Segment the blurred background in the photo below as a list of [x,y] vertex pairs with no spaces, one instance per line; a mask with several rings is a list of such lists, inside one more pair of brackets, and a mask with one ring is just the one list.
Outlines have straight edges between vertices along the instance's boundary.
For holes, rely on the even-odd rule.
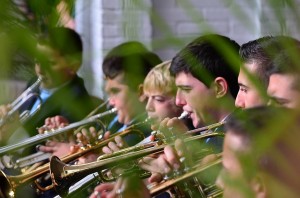
[[26,83],[34,73],[34,65],[31,51],[33,47],[32,42],[36,33],[44,31],[49,25],[66,26],[75,29],[82,37],[84,44],[84,62],[78,74],[85,79],[85,85],[90,94],[102,98],[106,97],[103,91],[103,77],[101,67],[103,57],[113,47],[125,41],[136,40],[145,44],[149,49],[154,51],[164,60],[170,59],[189,42],[200,35],[213,32],[227,36],[241,44],[265,35],[289,35],[299,39],[300,35],[299,19],[300,0],[0,0],[0,64],[1,68],[0,77],[0,104],[12,101],[25,88]]

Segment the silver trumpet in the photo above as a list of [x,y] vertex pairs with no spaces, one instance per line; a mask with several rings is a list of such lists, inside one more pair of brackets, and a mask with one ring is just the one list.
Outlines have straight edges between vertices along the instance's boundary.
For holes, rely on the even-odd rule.
[[[14,168],[23,168],[36,163],[46,160],[50,158],[52,154],[51,153],[47,153],[40,151],[39,152],[32,154],[22,158],[20,158],[14,162],[13,163]],[[106,101],[102,103],[98,106],[84,118],[88,118],[96,114],[100,109],[106,105],[107,105],[109,100],[106,100]],[[74,135],[75,134],[81,130],[82,128],[80,127],[74,131]],[[102,130],[105,131],[104,127],[102,127]],[[98,139],[101,139],[103,137],[98,137]]]
[[[37,81],[34,83],[29,87],[16,99],[11,103],[10,104],[11,109],[4,117],[0,119],[0,128],[8,122],[12,120],[12,119],[16,114],[21,106],[30,99],[33,98],[37,98],[41,103],[41,99],[39,95],[35,93],[33,93],[34,90],[39,87],[42,81],[42,77],[38,77]],[[28,118],[29,114],[30,111],[24,111],[20,116],[20,121],[23,122]],[[40,106],[38,106],[37,110],[34,112],[32,113],[34,113],[39,110]]]
[[42,134],[38,134],[32,137],[25,139],[25,140],[15,144],[6,146],[0,148],[0,156],[17,150],[21,148],[32,146],[42,142],[53,137],[64,134],[69,131],[87,124],[96,123],[100,122],[101,125],[102,123],[99,119],[105,116],[113,113],[117,111],[117,110],[118,109],[114,108],[110,110],[102,113],[97,114],[86,119],[84,119],[78,122],[72,123],[69,125],[65,127],[55,130],[54,131]]

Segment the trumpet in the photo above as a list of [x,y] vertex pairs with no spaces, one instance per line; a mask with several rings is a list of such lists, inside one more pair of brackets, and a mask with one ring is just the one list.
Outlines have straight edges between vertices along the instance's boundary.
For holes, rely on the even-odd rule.
[[51,132],[42,134],[39,134],[20,142],[12,145],[5,146],[0,148],[0,156],[19,149],[22,148],[32,146],[44,141],[55,136],[57,136],[65,133],[73,129],[80,127],[80,126],[89,124],[94,123],[98,123],[102,124],[102,123],[99,119],[105,116],[113,113],[117,111],[117,110],[118,109],[114,108],[110,110],[102,113],[97,114],[81,121],[73,123],[63,128],[55,130]]
[[[215,160],[204,165],[197,165],[185,172],[180,173],[176,173],[176,176],[153,186],[148,186],[151,196],[156,196],[163,192],[168,190],[172,193],[176,193],[176,196],[181,196],[186,197],[185,195],[189,195],[187,197],[193,197],[210,198],[221,197],[222,193],[222,190],[218,189],[215,184],[215,177],[216,179],[215,171],[216,167],[218,170],[221,165],[222,159],[221,160],[222,154],[216,154],[216,158]],[[205,181],[208,176],[210,181]],[[213,174],[213,181],[210,179]]]
[[[49,171],[49,163],[47,163],[32,171],[16,176],[9,176],[4,173],[5,172],[0,171],[0,181],[1,179],[0,187],[0,198],[4,197],[8,197],[13,198],[17,189],[21,186],[40,177]],[[98,143],[95,146],[87,148],[81,151],[67,156],[61,159],[61,162],[63,162],[67,163],[76,159],[86,154],[86,153],[94,151],[99,149],[103,147],[113,140],[116,135],[123,137],[130,134],[136,134],[143,138],[144,134],[139,130],[137,128],[149,122],[149,120],[145,120],[145,121],[132,125],[123,131],[120,132],[113,135],[109,138]],[[42,191],[51,190],[54,186],[55,185],[45,187],[41,187],[38,183],[35,183],[37,188]],[[1,195],[2,192],[3,195]]]
[[[14,162],[12,162],[14,168],[23,168],[30,165],[43,161],[50,158],[52,154],[50,153],[46,153],[39,151],[39,152],[32,154],[22,158],[20,158]],[[94,115],[103,107],[108,104],[108,100],[105,101],[98,106],[91,112],[85,117],[85,119],[90,117]],[[74,132],[74,135],[81,131],[82,127],[78,127]],[[106,131],[106,127],[102,123],[101,126],[102,131]],[[99,135],[98,140],[102,139],[102,135],[103,134]]]
[[[52,156],[50,162],[50,171],[52,182],[54,188],[60,196],[67,196],[69,187],[79,180],[90,174],[100,171],[101,169],[105,169],[115,165],[117,165],[128,162],[128,161],[135,160],[150,154],[157,154],[163,151],[166,145],[159,145],[157,146],[148,148],[127,153],[122,153],[122,155],[102,159],[102,160],[81,165],[68,165],[64,163],[56,156]],[[210,132],[202,135],[193,136],[185,139],[184,138],[184,142],[188,142],[205,138],[219,136],[224,136],[224,134],[220,132]]]
[[[41,103],[41,99],[39,95],[32,92],[35,90],[39,87],[42,81],[42,77],[38,77],[37,81],[34,83],[29,87],[16,99],[11,103],[10,104],[11,109],[4,117],[0,119],[0,127],[1,127],[11,120],[13,117],[18,111],[21,106],[30,99],[33,98],[37,98]],[[24,111],[20,116],[20,121],[23,122],[27,119],[29,115],[29,111]],[[33,114],[40,109],[40,104],[37,109],[33,112]]]

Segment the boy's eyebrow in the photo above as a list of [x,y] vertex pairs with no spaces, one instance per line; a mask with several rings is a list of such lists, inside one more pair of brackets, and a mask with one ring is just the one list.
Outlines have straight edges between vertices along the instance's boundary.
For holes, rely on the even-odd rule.
[[190,88],[192,86],[188,85],[176,85],[177,88]]
[[247,86],[242,83],[238,83],[238,84],[240,87],[244,87],[248,88],[248,86]]

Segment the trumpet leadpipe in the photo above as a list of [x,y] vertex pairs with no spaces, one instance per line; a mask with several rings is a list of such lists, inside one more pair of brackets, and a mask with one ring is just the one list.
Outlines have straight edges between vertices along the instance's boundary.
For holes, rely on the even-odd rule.
[[[165,191],[171,188],[175,185],[179,183],[187,180],[191,178],[200,174],[208,171],[208,169],[215,167],[220,166],[222,162],[221,155],[222,154],[218,154],[216,155],[217,159],[204,165],[197,165],[187,171],[180,174],[175,177],[162,182],[156,185],[148,187],[150,192],[151,196],[156,196]],[[202,181],[203,182],[202,184],[203,186],[197,187],[197,190],[200,191],[199,194],[206,198],[211,197],[211,198],[219,196],[222,194],[222,191],[216,188],[215,184],[205,185],[203,184],[207,182]],[[197,179],[196,181],[201,183],[202,182]],[[196,186],[191,186],[194,187]]]
[[222,122],[215,123],[210,125],[195,129],[187,131],[185,134],[187,135],[192,134],[205,132],[209,132],[210,130],[215,129],[222,126],[227,122],[223,121],[220,121]]
[[55,136],[63,134],[71,130],[79,127],[83,125],[89,124],[95,122],[102,117],[113,113],[118,109],[114,108],[110,110],[102,113],[97,114],[88,118],[78,122],[72,123],[65,127],[54,131],[42,134],[39,134],[30,138],[25,139],[25,140],[15,144],[6,146],[0,148],[0,155],[6,154],[6,153],[14,151],[19,149],[22,148],[34,145],[44,141]]

